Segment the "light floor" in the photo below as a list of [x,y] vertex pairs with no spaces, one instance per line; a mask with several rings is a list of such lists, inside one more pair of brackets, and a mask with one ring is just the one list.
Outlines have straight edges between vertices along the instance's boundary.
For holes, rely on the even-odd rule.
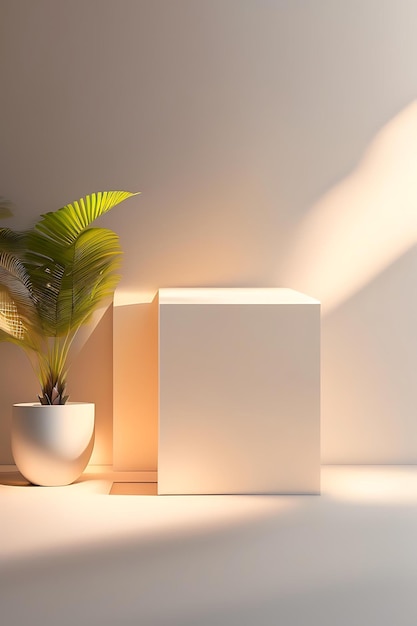
[[27,486],[14,474],[0,474],[0,626],[402,626],[417,626],[417,467],[326,467],[322,471],[322,496],[181,496],[119,495],[145,489],[151,494],[155,486],[120,485],[112,489],[112,480],[92,475],[67,488],[44,488]]

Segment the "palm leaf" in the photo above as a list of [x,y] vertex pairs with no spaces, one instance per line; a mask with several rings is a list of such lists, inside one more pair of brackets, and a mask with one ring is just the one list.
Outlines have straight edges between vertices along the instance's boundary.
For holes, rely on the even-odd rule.
[[[58,244],[58,252],[63,247],[71,245],[81,233],[95,220],[118,204],[127,199],[138,194],[124,191],[111,191],[94,193],[67,205],[57,211],[44,214],[35,227],[34,232],[38,235],[43,235],[43,238]],[[56,260],[59,256],[55,247],[49,248],[55,252],[52,258]]]
[[10,229],[6,228],[0,228],[0,250],[3,251],[13,252],[15,255],[19,250],[22,251],[23,249],[23,242],[25,237],[25,233],[15,232]]
[[66,267],[60,263],[55,263],[51,262],[46,265],[39,265],[30,261],[28,252],[28,258],[25,264],[29,271],[31,279],[33,294],[33,298],[38,312],[40,328],[44,336],[55,336],[59,317],[58,304],[58,299],[61,291],[63,278]]
[[39,321],[38,315],[34,301],[30,278],[22,261],[10,252],[0,252],[0,310],[1,322],[0,326],[3,331],[18,339],[24,339],[25,330],[29,327],[36,332]]
[[[78,276],[72,277],[73,272],[84,271],[84,277],[97,273],[97,258],[94,265],[88,266],[88,259],[94,260],[94,255],[86,256],[85,245],[77,245],[78,239],[93,221],[121,202],[137,194],[123,191],[111,191],[89,195],[54,212],[45,214],[32,231],[27,234],[25,241],[26,255],[25,259],[32,281],[34,297],[37,303],[45,335],[54,336],[61,334],[73,324],[78,325],[83,307],[81,300],[85,299],[85,306],[96,307],[102,298],[106,297],[108,291],[115,288],[117,282],[113,278],[108,290],[96,286],[93,299],[86,289],[82,290]],[[96,249],[96,257],[101,256],[105,259],[110,255],[109,251]],[[82,268],[78,271],[78,263],[84,258]],[[71,294],[73,279],[76,291]],[[117,246],[117,255],[121,249]],[[115,250],[110,254],[115,255]]]
[[55,325],[57,336],[68,332],[73,328],[77,328],[87,320],[102,301],[112,297],[119,278],[116,272],[120,268],[121,252],[118,236],[110,230],[91,228],[82,233],[73,244],[66,250],[65,269],[57,301]]

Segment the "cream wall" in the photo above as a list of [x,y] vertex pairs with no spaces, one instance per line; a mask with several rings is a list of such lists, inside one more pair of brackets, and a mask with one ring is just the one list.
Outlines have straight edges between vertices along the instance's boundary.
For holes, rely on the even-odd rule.
[[[16,202],[14,225],[26,226],[39,214],[95,190],[117,188],[143,191],[101,222],[120,233],[126,260],[118,300],[128,306],[147,299],[160,286],[226,285],[291,286],[323,300],[323,363],[322,446],[324,462],[417,462],[416,331],[416,222],[417,192],[413,174],[417,163],[417,83],[415,67],[417,6],[413,0],[91,0],[0,0],[0,76],[2,88],[0,127],[0,193]],[[135,392],[115,421],[115,464],[152,469],[156,463],[154,408],[144,411]],[[115,308],[116,323],[127,317],[133,328],[116,329],[115,378],[146,386],[145,348],[134,355],[132,339],[148,344],[146,304],[134,316],[134,309]],[[14,390],[18,362],[10,346],[2,346],[1,406],[20,399],[20,389]],[[0,422],[3,439],[0,461],[8,461],[7,418],[4,408]],[[104,362],[98,346],[93,344],[93,363],[106,368],[105,379],[112,375],[111,358]],[[106,350],[111,350],[111,329],[105,335]]]

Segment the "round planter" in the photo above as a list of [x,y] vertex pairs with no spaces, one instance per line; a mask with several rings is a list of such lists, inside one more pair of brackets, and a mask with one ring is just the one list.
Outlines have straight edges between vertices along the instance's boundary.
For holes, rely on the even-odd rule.
[[91,455],[94,443],[94,403],[70,403],[63,405],[44,406],[38,403],[21,403],[13,406],[11,437],[12,441],[12,452],[17,467],[26,479],[34,484],[46,486],[59,486],[71,484],[79,477],[87,465]]

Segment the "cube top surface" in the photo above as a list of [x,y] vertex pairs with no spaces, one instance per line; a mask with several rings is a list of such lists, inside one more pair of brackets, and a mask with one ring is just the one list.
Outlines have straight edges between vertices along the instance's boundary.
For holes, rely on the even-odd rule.
[[294,290],[285,288],[163,288],[159,290],[159,305],[170,304],[226,304],[230,305],[237,304],[321,304],[318,300]]

